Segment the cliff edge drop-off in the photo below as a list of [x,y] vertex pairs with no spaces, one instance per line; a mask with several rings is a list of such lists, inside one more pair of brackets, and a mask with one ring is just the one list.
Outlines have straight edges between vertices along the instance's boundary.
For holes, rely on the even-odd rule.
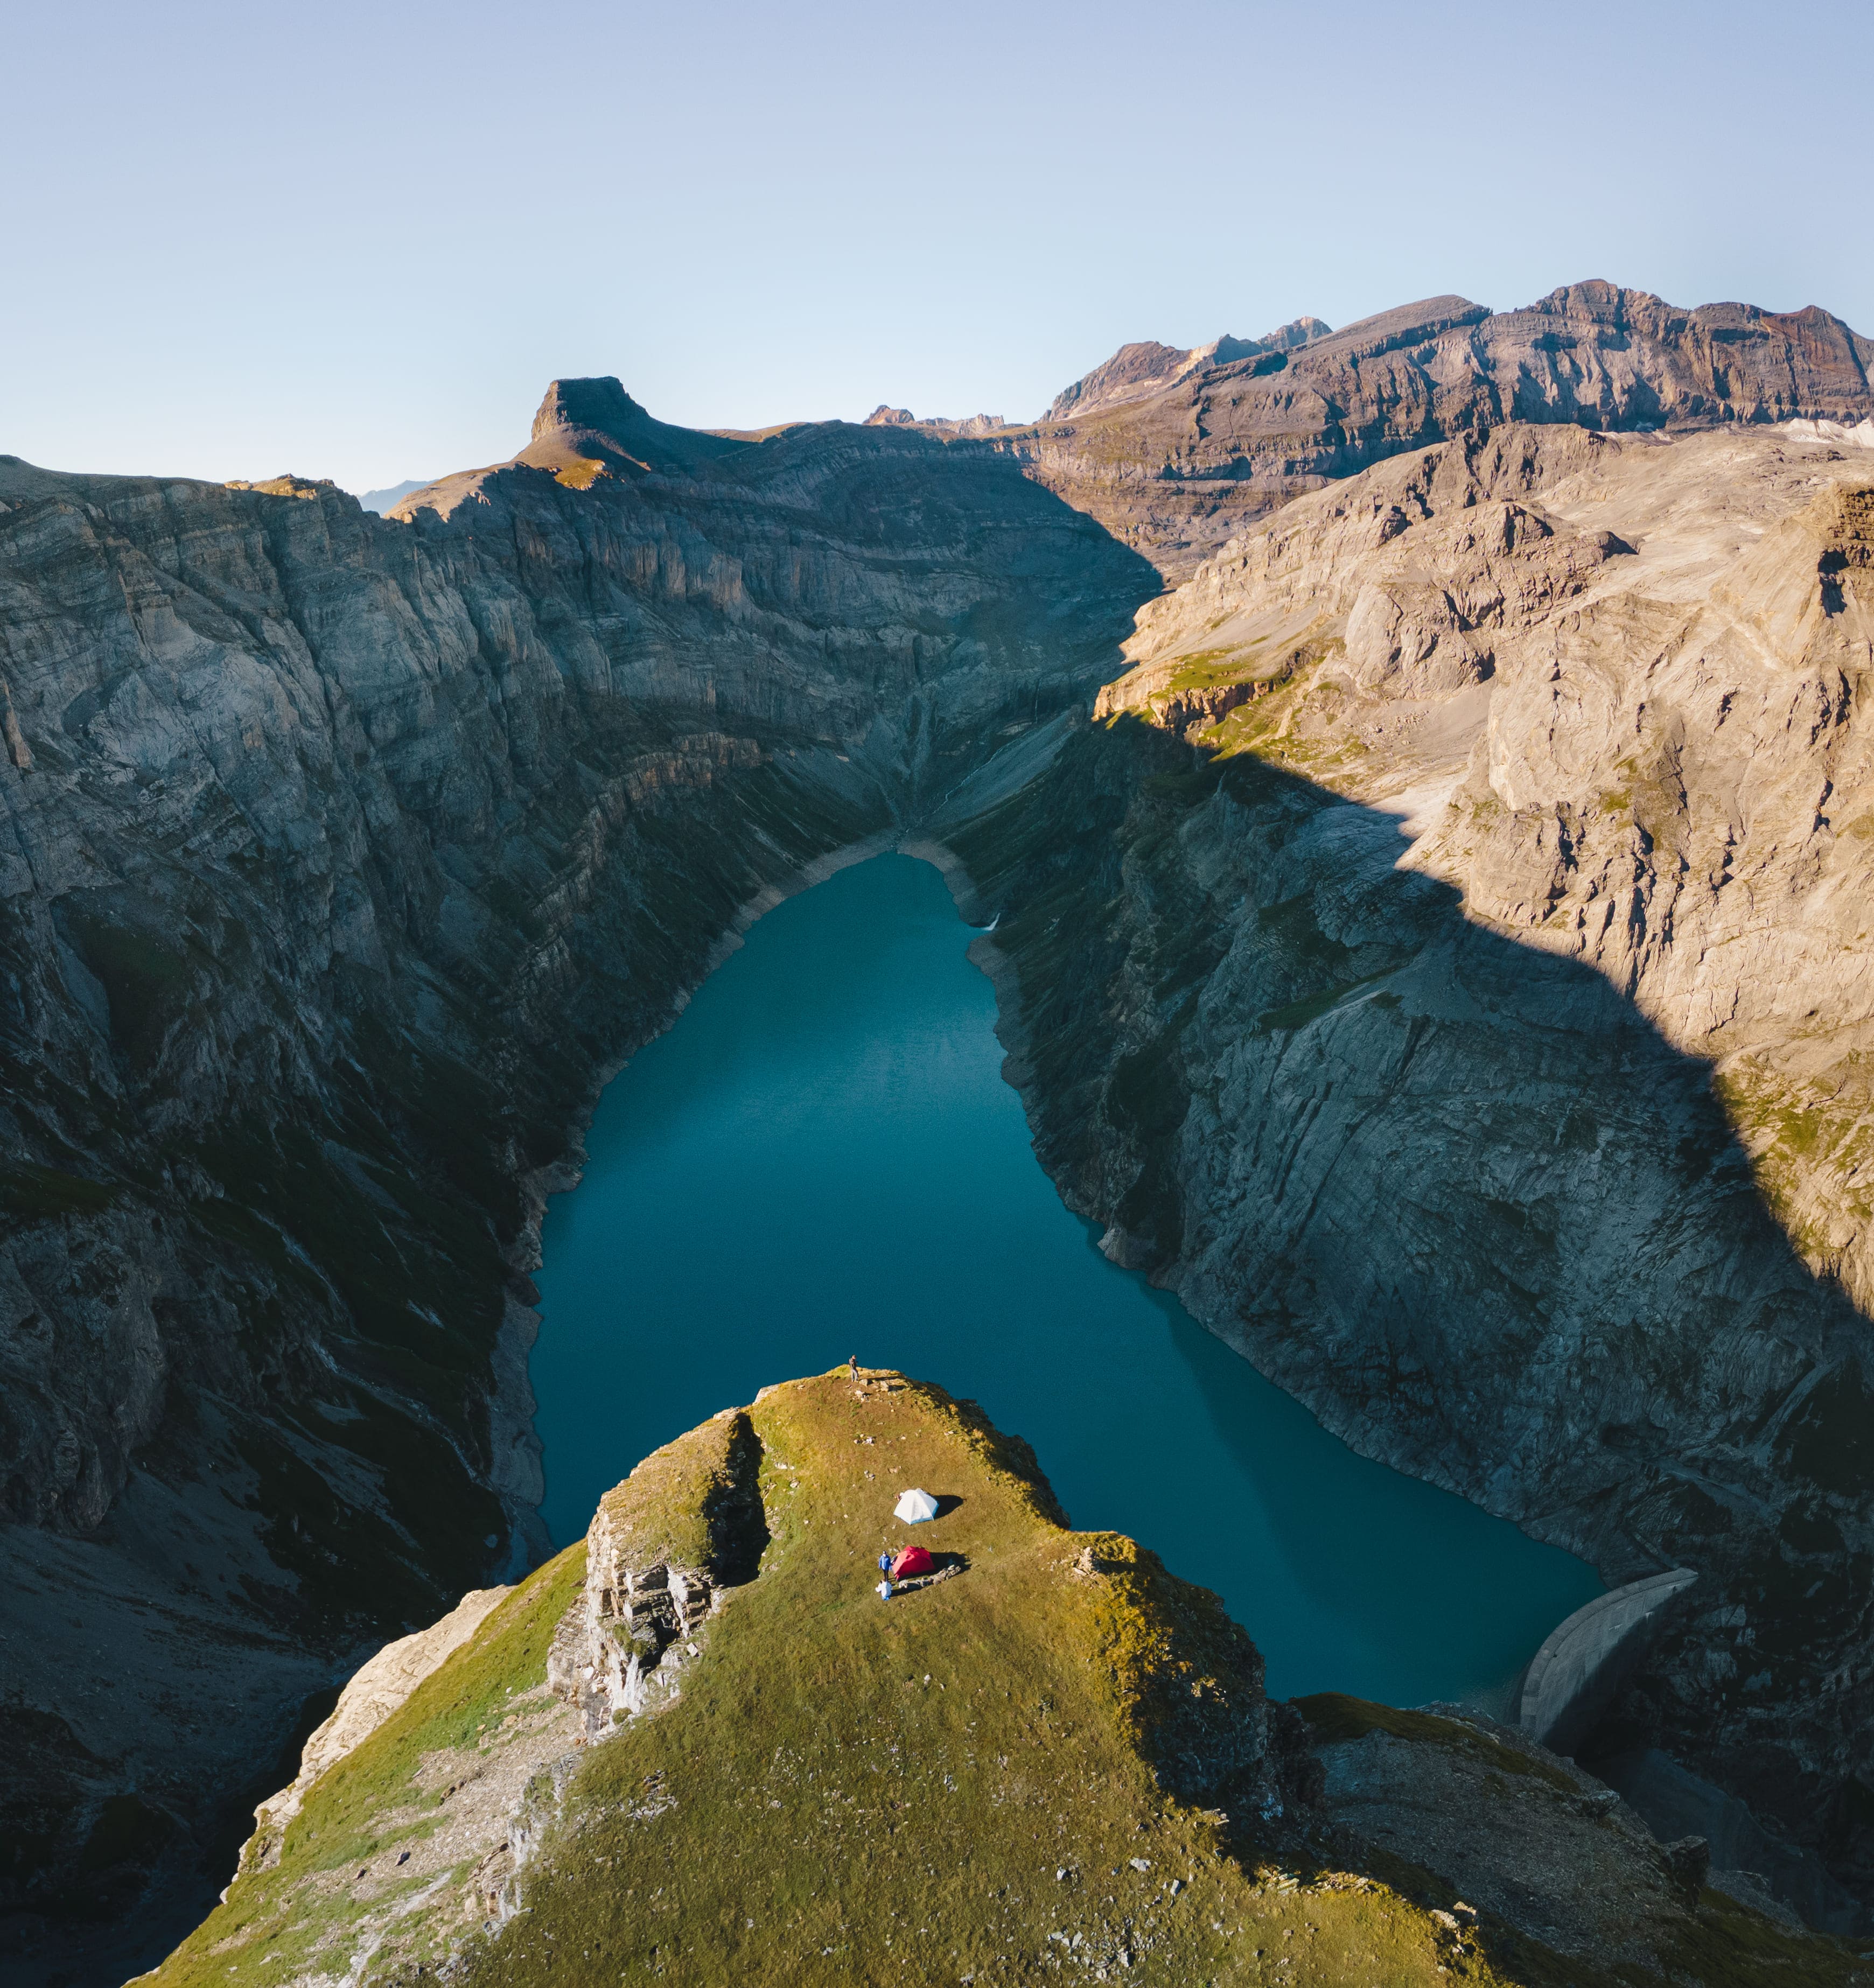
[[[1874,1897],[1874,1455],[1867,1103],[1874,831],[1862,703],[1874,658],[1874,347],[1824,311],[1698,310],[1590,282],[1506,314],[1442,298],[1331,333],[1314,320],[1196,350],[1130,347],[1032,424],[803,423],[739,436],[658,423],[611,379],[555,382],[518,457],[408,493],[381,519],[329,485],[66,475],[0,457],[0,1011],[9,1080],[0,1264],[1,1797],[7,1906],[28,1934],[150,1913],[242,1810],[303,1707],[381,1644],[526,1577],[461,1651],[571,1602],[570,1560],[544,1567],[526,1363],[543,1198],[577,1178],[580,1128],[603,1080],[678,1011],[739,919],[854,844],[939,843],[994,933],[1004,1033],[1043,1161],[1071,1205],[1346,1440],[1585,1555],[1612,1583],[1688,1568],[1604,1734],[1747,1804],[1853,1932]],[[1387,1759],[1424,1734],[1344,1709],[1321,1727]],[[1251,1866],[1186,1816],[1169,1875]],[[1017,1932],[1132,1941],[1112,1910]],[[1427,1966],[1471,1922],[1404,1919]],[[1144,1780],[1100,1827],[1159,1828]],[[1595,1961],[1698,1975],[1659,1946]],[[607,1827],[661,1801],[651,1761]],[[1088,1579],[1062,1566],[1043,1584],[1071,1613]],[[499,1673],[531,1693],[544,1648]],[[1248,1899],[1204,1908],[1240,1929]]]

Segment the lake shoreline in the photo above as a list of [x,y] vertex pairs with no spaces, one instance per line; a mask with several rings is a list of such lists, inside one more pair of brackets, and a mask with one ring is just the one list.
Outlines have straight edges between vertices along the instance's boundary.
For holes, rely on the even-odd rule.
[[[556,1550],[542,1513],[546,1494],[543,1446],[536,1425],[540,1406],[531,1380],[531,1361],[541,1327],[539,1293],[533,1278],[542,1266],[541,1234],[550,1199],[578,1188],[589,1165],[587,1142],[603,1094],[634,1059],[675,1026],[704,984],[743,946],[749,930],[772,911],[844,870],[889,853],[914,854],[940,869],[962,913],[954,874],[973,898],[974,886],[955,854],[934,841],[906,848],[903,828],[895,827],[836,847],[744,900],[710,947],[695,981],[675,991],[660,1022],[627,1053],[599,1067],[584,1100],[568,1121],[564,1151],[554,1161],[516,1176],[524,1216],[506,1261],[509,1279],[492,1362],[495,1384],[489,1401],[491,1486],[500,1497],[512,1529],[507,1554],[490,1570],[489,1579],[511,1584]],[[999,1013],[1003,986],[997,982]]]
[[[547,1468],[543,1518],[557,1539],[603,1490],[678,1428],[753,1392],[787,1367],[815,1371],[857,1348],[868,1363],[922,1368],[1035,1442],[1065,1506],[1082,1526],[1153,1540],[1174,1570],[1222,1591],[1269,1655],[1279,1691],[1334,1687],[1403,1703],[1455,1696],[1495,1704],[1542,1636],[1600,1584],[1470,1502],[1362,1456],[1166,1293],[1117,1267],[1037,1161],[1019,1068],[1021,1019],[1012,968],[979,920],[994,912],[953,850],[915,830],[844,846],[745,904],[712,955],[725,964],[767,911],[835,879],[756,942],[759,959],[694,995],[691,1028],[635,1064],[589,1131],[582,1195],[554,1202],[543,1232],[544,1335],[533,1364]],[[1472,1567],[1488,1600],[1453,1638],[1447,1601],[1403,1570],[1433,1563]]]

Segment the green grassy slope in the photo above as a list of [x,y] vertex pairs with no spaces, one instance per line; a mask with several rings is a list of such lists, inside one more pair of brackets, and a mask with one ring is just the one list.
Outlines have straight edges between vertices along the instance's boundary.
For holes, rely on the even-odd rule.
[[[1328,1867],[1276,1817],[1258,1655],[1212,1595],[1175,1579],[1129,1540],[1069,1532],[1028,1450],[937,1390],[878,1375],[857,1390],[841,1372],[768,1390],[753,1409],[769,1540],[759,1574],[710,1619],[668,1702],[593,1740],[543,1683],[547,1645],[584,1575],[579,1548],[537,1572],[389,1721],[313,1788],[279,1846],[255,1841],[225,1904],[152,1979],[171,1988],[338,1979],[369,1982],[780,1983],[1074,1981],[1433,1984],[1456,1967],[1474,1981],[1599,1980],[1521,1943],[1514,1968],[1493,1961],[1489,1933],[1443,1917],[1414,1879]],[[961,1571],[885,1601],[874,1592],[879,1551],[913,1536]],[[665,1539],[674,1472],[666,1452],[607,1500],[622,1526],[635,1499]],[[956,1503],[914,1536],[891,1516],[898,1492],[916,1483]],[[507,1806],[473,1804],[499,1783]]]

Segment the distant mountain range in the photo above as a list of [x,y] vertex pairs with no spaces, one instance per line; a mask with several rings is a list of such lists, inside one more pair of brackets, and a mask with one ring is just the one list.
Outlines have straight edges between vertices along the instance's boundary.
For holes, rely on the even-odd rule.
[[[881,403],[861,425],[917,430],[949,442],[975,441],[1013,454],[1034,478],[1147,558],[1175,585],[1229,539],[1292,499],[1396,455],[1464,431],[1517,421],[1574,423],[1602,431],[1643,431],[1818,418],[1854,423],[1874,416],[1873,342],[1817,306],[1783,314],[1734,302],[1680,308],[1650,294],[1596,279],[1563,286],[1527,306],[1499,313],[1457,295],[1433,296],[1335,329],[1305,314],[1256,339],[1227,335],[1189,349],[1147,340],[1130,343],[1060,391],[1037,421],[1008,422],[1002,415],[926,416]],[[411,481],[361,497],[365,509],[385,513],[428,484]],[[715,431],[720,441],[749,442],[820,424],[796,422],[759,430]]]
[[1330,335],[1331,327],[1322,320],[1304,316],[1259,339],[1243,340],[1226,335],[1203,347],[1189,349],[1174,348],[1151,341],[1126,344],[1110,359],[1058,394],[1043,418],[1046,421],[1081,418],[1108,407],[1148,397],[1170,387],[1190,374],[1272,353],[1286,352]]
[[[1869,372],[1874,344],[1831,313],[1813,306],[1787,314],[1730,302],[1682,309],[1649,293],[1595,279],[1561,287],[1530,306],[1502,313],[1452,294],[1402,306],[1336,330],[1306,316],[1255,340],[1226,336],[1196,349],[1130,343],[1060,393],[1037,422],[996,428],[989,440],[1020,457],[1039,480],[1147,556],[1175,583],[1232,536],[1290,499],[1392,456],[1464,431],[1517,421],[1639,431],[1821,418],[1853,423],[1874,414]],[[975,426],[932,420],[917,424],[948,438]]]
[[427,486],[428,479],[410,478],[387,488],[370,491],[361,494],[358,500],[364,509],[381,515],[387,512],[403,498]]

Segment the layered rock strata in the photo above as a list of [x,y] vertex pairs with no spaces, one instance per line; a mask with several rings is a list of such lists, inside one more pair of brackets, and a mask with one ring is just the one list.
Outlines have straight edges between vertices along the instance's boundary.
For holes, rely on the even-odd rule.
[[699,1654],[696,1638],[734,1587],[755,1578],[769,1534],[759,1483],[762,1448],[746,1412],[730,1410],[640,1465],[626,1482],[602,1500],[588,1530],[583,1602],[564,1618],[547,1657],[546,1682],[580,1710],[589,1736],[600,1736],[617,1719],[644,1712],[675,1691],[685,1660]]
[[1874,1046],[1865,698],[1874,625],[1865,463],[1812,434],[1730,429],[1673,439],[1516,425],[1404,456],[1291,505],[1142,613],[1128,674],[1045,772],[952,835],[1020,995],[1019,1061],[1043,1158],[1118,1260],[1144,1267],[1356,1447],[1445,1484],[1589,1557],[1613,1583],[1683,1565],[1702,1577],[1662,1611],[1663,1633],[1605,1743],[1654,1743],[1716,1779],[1872,1894],[1874,1493],[1863,1068]]
[[1151,340],[1129,343],[1057,395],[1042,418],[1047,422],[1080,418],[1161,394],[1194,373],[1222,368],[1239,361],[1290,350],[1330,334],[1331,328],[1323,320],[1305,316],[1260,338],[1242,340],[1226,334],[1200,347],[1174,348]]
[[59,475],[0,458],[0,664],[19,745],[0,766],[0,1028],[8,1068],[0,1293],[0,1571],[10,1598],[0,1669],[0,1810],[19,1852],[3,1880],[30,1926],[127,1905],[155,1869],[167,1893],[226,1877],[192,1863],[215,1807],[283,1739],[293,1707],[384,1635],[431,1617],[449,1594],[528,1560],[539,1482],[525,1378],[533,1242],[543,1191],[573,1178],[578,1121],[604,1074],[670,1018],[750,901],[770,901],[826,853],[888,829],[939,787],[1108,675],[1151,570],[1000,458],[949,451],[922,434],[830,427],[744,444],[656,423],[612,381],[557,382],[519,458],[411,497],[386,523],[330,487],[290,478],[255,488]]
[[1155,345],[1132,345],[1059,397],[1040,421],[999,437],[1041,480],[1181,581],[1232,536],[1298,494],[1465,430],[1510,421],[1572,423],[1602,431],[1784,421],[1795,416],[1855,424],[1874,414],[1869,376],[1874,344],[1822,309],[1777,313],[1731,303],[1684,309],[1644,292],[1595,280],[1564,286],[1523,309],[1497,312],[1453,295],[1409,304],[1334,331],[1309,319],[1257,341],[1229,340],[1190,351]]

